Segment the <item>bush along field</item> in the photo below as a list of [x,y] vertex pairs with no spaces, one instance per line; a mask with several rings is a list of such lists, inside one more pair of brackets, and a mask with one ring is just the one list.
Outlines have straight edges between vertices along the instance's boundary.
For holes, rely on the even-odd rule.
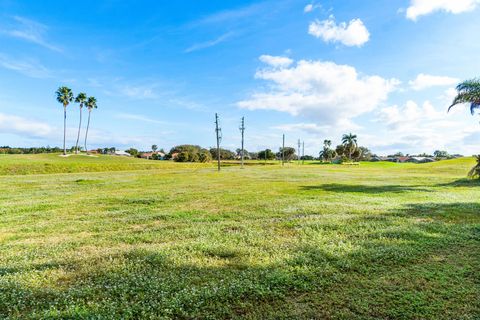
[[89,158],[78,156],[63,158],[52,155],[0,156],[0,319],[214,319],[235,318],[270,319],[479,319],[480,312],[480,183],[464,178],[474,163],[472,157],[425,164],[363,163],[357,166],[318,165],[314,163],[240,167],[227,166],[217,173],[212,164],[188,164],[107,157]]

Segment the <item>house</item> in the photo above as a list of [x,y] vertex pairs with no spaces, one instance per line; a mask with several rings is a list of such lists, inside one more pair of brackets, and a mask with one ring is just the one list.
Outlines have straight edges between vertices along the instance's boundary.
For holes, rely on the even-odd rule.
[[118,150],[116,150],[113,154],[113,155],[120,156],[129,156],[127,157],[131,156],[130,154],[124,151]]
[[410,157],[410,159],[406,162],[417,163],[422,163],[435,162],[435,160],[433,158],[429,157]]
[[140,157],[144,159],[165,160],[165,153],[158,151],[160,152],[147,152],[140,154]]
[[140,158],[147,159],[151,159],[154,153],[152,152],[144,152],[146,153],[141,153],[140,156]]

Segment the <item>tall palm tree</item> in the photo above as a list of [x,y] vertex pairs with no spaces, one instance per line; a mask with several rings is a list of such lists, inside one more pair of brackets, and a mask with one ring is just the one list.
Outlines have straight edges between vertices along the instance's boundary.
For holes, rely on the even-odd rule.
[[331,140],[324,140],[324,147],[330,148],[329,147],[331,146],[332,142]]
[[87,95],[84,93],[79,93],[75,99],[75,103],[79,103],[80,114],[78,131],[77,136],[76,144],[75,149],[75,153],[78,154],[78,147],[80,134],[82,119],[82,110],[84,105],[87,100]]
[[86,106],[89,112],[88,117],[87,126],[86,130],[84,146],[87,153],[88,155],[87,142],[88,132],[89,128],[91,113],[92,110],[97,108],[97,103],[96,98],[92,97],[88,97],[88,99],[86,103]]
[[451,105],[449,106],[448,111],[454,106],[458,104],[462,104],[465,103],[470,104],[470,111],[473,116],[476,109],[480,109],[480,79],[470,79],[472,80],[467,80],[457,85],[456,90],[458,92]]
[[351,161],[351,157],[354,150],[355,149],[357,148],[357,135],[355,135],[351,133],[347,134],[344,134],[342,137],[342,144],[347,148],[348,148],[349,154],[349,158]]
[[63,148],[63,155],[66,155],[66,146],[65,142],[66,138],[66,109],[69,104],[69,103],[73,101],[73,93],[71,89],[65,86],[63,86],[57,89],[56,93],[57,99],[57,101],[63,105],[64,109],[64,127]]

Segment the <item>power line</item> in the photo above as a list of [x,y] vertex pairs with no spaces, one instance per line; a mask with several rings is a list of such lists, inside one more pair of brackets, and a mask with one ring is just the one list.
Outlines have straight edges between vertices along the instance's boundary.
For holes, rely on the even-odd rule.
[[220,149],[221,133],[221,129],[219,126],[219,118],[217,113],[215,113],[215,123],[216,127],[215,130],[216,134],[217,150],[217,157],[218,167],[218,171],[220,171]]

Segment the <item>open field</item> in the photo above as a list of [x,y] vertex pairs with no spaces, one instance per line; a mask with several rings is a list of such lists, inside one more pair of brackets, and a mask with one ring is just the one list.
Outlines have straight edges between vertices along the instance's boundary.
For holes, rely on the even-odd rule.
[[281,318],[356,319],[480,319],[480,183],[463,179],[474,161],[468,158],[428,164],[363,163],[359,166],[305,165],[270,166],[225,167],[221,173],[214,172],[214,164],[183,165],[169,162],[107,157],[89,158],[82,156],[63,158],[53,155],[0,156],[0,319],[51,319],[226,318],[277,319]]

